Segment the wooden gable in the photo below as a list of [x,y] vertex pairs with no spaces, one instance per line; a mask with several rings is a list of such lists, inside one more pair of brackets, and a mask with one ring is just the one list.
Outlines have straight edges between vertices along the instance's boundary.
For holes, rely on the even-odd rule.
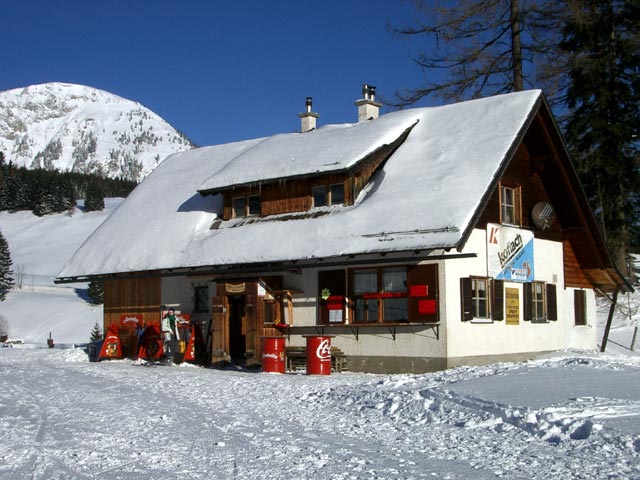
[[[613,291],[618,288],[626,289],[630,287],[613,265],[595,219],[546,102],[542,101],[510,155],[483,206],[475,227],[486,228],[487,223],[500,223],[500,185],[519,187],[521,215],[520,227],[534,231],[536,238],[563,242],[565,281],[567,287],[586,288],[595,288],[605,291]],[[530,213],[537,202],[548,202],[553,206],[557,219],[548,229],[537,229]]]

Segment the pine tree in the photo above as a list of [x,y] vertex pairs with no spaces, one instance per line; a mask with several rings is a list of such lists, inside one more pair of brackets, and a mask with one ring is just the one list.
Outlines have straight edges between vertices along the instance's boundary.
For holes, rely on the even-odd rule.
[[101,328],[97,321],[96,321],[92,329],[90,336],[90,342],[91,342],[102,339],[103,337],[102,329]]
[[585,190],[598,217],[614,261],[621,270],[628,274],[627,255],[640,219],[640,182],[638,133],[640,129],[640,3],[632,0],[583,0],[578,2],[574,17],[566,26],[561,46],[570,54],[570,84],[567,94],[567,105],[570,111],[567,123],[567,139]]
[[12,263],[8,243],[0,231],[0,301],[4,301],[6,297],[7,292],[12,289],[15,283],[13,276]]
[[103,210],[105,206],[104,203],[104,195],[102,190],[97,184],[97,182],[91,182],[88,186],[86,191],[85,202],[85,212]]
[[103,284],[101,280],[91,280],[89,284],[87,293],[90,299],[90,303],[97,305],[103,304],[103,298],[104,294],[103,289]]

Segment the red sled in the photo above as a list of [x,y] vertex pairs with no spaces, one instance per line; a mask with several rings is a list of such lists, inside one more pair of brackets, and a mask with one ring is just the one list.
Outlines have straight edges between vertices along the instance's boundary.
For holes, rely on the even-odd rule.
[[122,358],[122,342],[119,334],[117,325],[111,325],[104,340],[98,357],[98,361],[106,359],[118,359]]

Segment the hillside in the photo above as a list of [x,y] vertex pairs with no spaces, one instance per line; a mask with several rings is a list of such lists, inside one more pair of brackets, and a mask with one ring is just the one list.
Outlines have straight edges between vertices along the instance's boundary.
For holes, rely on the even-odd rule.
[[45,344],[50,332],[56,343],[80,343],[88,341],[91,329],[96,321],[102,324],[102,306],[92,306],[85,301],[87,284],[54,285],[54,279],[61,268],[74,252],[124,199],[105,199],[105,211],[83,213],[82,208],[75,208],[71,216],[67,213],[49,215],[38,217],[27,211],[14,213],[0,212],[0,229],[7,240],[11,253],[16,284],[21,287],[10,292],[4,302],[0,302],[0,314],[8,319],[10,339],[18,339],[31,343]]
[[193,148],[192,143],[181,133],[152,111],[139,104],[104,91],[85,86],[59,83],[49,83],[0,92],[0,149],[9,161],[21,166],[100,174],[111,177],[124,177],[138,182],[154,169],[167,155]]

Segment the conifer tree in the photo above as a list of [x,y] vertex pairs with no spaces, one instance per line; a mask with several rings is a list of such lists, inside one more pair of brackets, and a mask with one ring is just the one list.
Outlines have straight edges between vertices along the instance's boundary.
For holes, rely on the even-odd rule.
[[6,297],[7,292],[12,289],[15,283],[13,276],[12,263],[8,243],[0,231],[0,301],[4,301]]
[[102,339],[103,337],[102,329],[101,328],[97,321],[96,321],[92,329],[90,336],[90,342],[91,342]]
[[570,111],[567,123],[567,139],[585,190],[597,215],[614,261],[621,270],[627,274],[627,255],[640,219],[640,145],[638,141],[640,126],[640,4],[631,0],[582,0],[576,4],[574,15],[565,28],[562,46],[570,55],[570,84],[567,94],[567,105]]
[[85,202],[85,212],[103,210],[105,206],[104,203],[104,195],[102,190],[97,184],[97,182],[91,182],[88,186],[86,191]]
[[91,280],[89,284],[87,293],[90,299],[90,303],[95,305],[99,305],[103,303],[103,298],[104,294],[103,289],[103,282],[100,280]]

